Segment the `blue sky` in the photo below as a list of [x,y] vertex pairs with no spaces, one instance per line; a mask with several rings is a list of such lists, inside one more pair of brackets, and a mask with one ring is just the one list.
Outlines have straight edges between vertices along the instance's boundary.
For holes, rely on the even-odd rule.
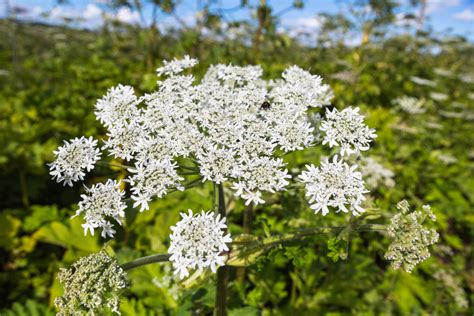
[[[56,0],[2,0],[0,4],[0,16],[5,16],[7,5],[21,7],[29,11],[21,16],[26,19],[37,19],[42,13],[49,12],[49,22],[57,22],[63,17],[79,17],[83,19],[81,26],[88,26],[92,27],[100,25],[105,9],[104,3],[108,0],[68,0],[69,4],[58,6]],[[436,32],[446,32],[449,28],[452,34],[460,34],[474,40],[474,0],[428,0],[427,10],[429,23]],[[281,19],[280,27],[289,31],[300,30],[317,30],[320,23],[316,17],[318,13],[324,12],[333,13],[340,11],[344,12],[346,8],[340,1],[330,0],[306,0],[303,10],[293,10],[283,15]],[[198,8],[197,3],[206,1],[190,0],[182,0],[176,11],[178,16],[191,26],[195,20],[195,14]],[[128,23],[140,23],[140,18],[137,12],[132,11],[126,8],[122,9],[113,13],[116,18]],[[278,12],[291,4],[292,0],[268,0],[274,11]],[[176,18],[166,15],[160,15],[158,19],[161,26],[174,26],[178,25]],[[228,20],[250,16],[248,10],[239,10],[228,14]],[[215,2],[220,2],[224,8],[232,8],[239,4],[241,0],[221,0]],[[151,14],[150,6],[144,8],[145,19],[148,24]],[[401,3],[408,3],[410,0],[400,0]],[[254,3],[258,0],[250,0],[249,3]]]

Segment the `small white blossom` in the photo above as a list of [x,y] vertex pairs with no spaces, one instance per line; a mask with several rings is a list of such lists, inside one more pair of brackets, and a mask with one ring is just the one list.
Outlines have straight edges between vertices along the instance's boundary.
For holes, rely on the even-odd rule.
[[108,139],[104,141],[105,145],[104,145],[103,149],[107,149],[113,157],[124,159],[128,161],[133,159],[134,155],[138,149],[138,145],[144,137],[144,132],[136,122],[115,127],[107,133]]
[[83,214],[85,223],[81,225],[83,226],[85,236],[89,230],[92,236],[94,234],[94,229],[102,228],[102,237],[113,237],[115,232],[111,223],[106,219],[110,218],[113,219],[121,225],[121,222],[125,215],[126,204],[123,200],[124,193],[120,188],[120,182],[114,181],[109,179],[105,184],[101,183],[94,185],[90,188],[86,188],[86,194],[80,196],[83,200],[78,203],[79,208],[73,217]]
[[430,92],[429,97],[430,95],[430,98],[436,101],[440,102],[445,101],[449,99],[449,96],[446,94],[438,92]]
[[446,270],[440,269],[435,272],[433,276],[436,280],[438,280],[443,288],[451,297],[459,308],[465,309],[469,307],[469,302],[465,291],[461,283],[454,272],[450,273],[450,272]]
[[64,145],[59,147],[54,153],[56,157],[55,161],[49,164],[50,169],[50,173],[58,183],[62,182],[66,185],[72,186],[74,182],[84,179],[85,171],[90,172],[94,167],[96,162],[100,157],[100,152],[97,147],[96,149],[97,141],[90,137],[88,138],[82,137],[80,138],[75,138],[69,141],[64,141]]
[[436,86],[436,82],[433,81],[425,78],[422,78],[417,76],[413,76],[409,78],[411,79],[411,81],[418,85],[434,87]]
[[429,205],[424,205],[420,211],[415,211],[410,210],[410,206],[405,199],[397,204],[397,207],[401,212],[393,216],[390,223],[387,227],[388,235],[392,238],[392,242],[385,254],[385,258],[391,261],[391,265],[395,269],[402,267],[405,271],[410,272],[418,264],[430,257],[430,253],[428,247],[438,241],[439,235],[434,229],[427,228],[423,225],[426,219],[430,219],[431,221],[435,221],[436,217],[431,211]]
[[305,106],[310,107],[322,107],[330,104],[333,94],[329,86],[322,83],[322,78],[317,75],[313,75],[297,66],[291,66],[284,71],[282,75],[288,85],[288,92],[295,94],[300,101],[302,101]]
[[59,310],[57,316],[80,315],[102,315],[107,309],[120,316],[119,306],[120,302],[119,294],[128,286],[127,276],[116,260],[109,257],[103,251],[80,259],[74,263],[70,269],[61,269],[58,274],[58,278],[64,289],[64,294],[54,300],[54,304]]
[[426,112],[426,106],[425,108],[426,100],[424,99],[420,99],[413,97],[403,96],[394,100],[393,99],[393,103],[397,105],[404,111],[411,114],[418,114]]
[[185,69],[194,67],[198,62],[198,60],[190,57],[189,55],[185,55],[182,60],[181,58],[180,60],[175,58],[171,61],[164,61],[164,66],[161,67],[157,69],[157,74],[160,75],[174,75],[178,74],[184,70]]
[[362,157],[360,164],[360,169],[364,179],[367,184],[368,188],[376,188],[381,185],[390,188],[394,186],[395,184],[393,171],[389,169],[380,163],[373,157]]
[[170,188],[175,188],[179,190],[184,189],[180,183],[180,181],[185,180],[176,173],[177,164],[168,159],[164,159],[160,160],[154,160],[148,163],[137,163],[134,168],[130,168],[129,170],[133,175],[124,181],[130,182],[132,194],[131,198],[135,201],[133,207],[140,206],[140,211],[148,210],[149,208],[148,204],[154,196],[160,198],[166,194]]
[[231,175],[236,163],[235,155],[233,151],[225,148],[218,148],[215,144],[214,146],[210,146],[204,151],[200,153],[197,160],[200,168],[200,173],[203,177],[204,180],[209,180],[214,182],[218,184],[224,182]]
[[327,160],[321,164],[321,168],[313,165],[307,165],[307,171],[303,171],[299,178],[305,184],[306,194],[308,198],[312,208],[316,214],[321,211],[324,216],[329,213],[329,207],[336,207],[336,213],[342,211],[346,213],[350,211],[355,217],[365,210],[360,205],[365,199],[364,194],[368,192],[364,187],[364,183],[361,177],[361,173],[356,171],[357,165],[350,166],[341,160],[338,161],[338,156],[336,155],[331,162]]
[[97,119],[108,128],[115,128],[133,122],[141,114],[137,106],[140,102],[135,95],[133,87],[129,86],[118,85],[118,86],[110,88],[105,96],[98,100],[95,106],[95,114]]
[[213,212],[203,212],[194,215],[190,209],[187,213],[181,213],[182,218],[176,225],[171,227],[172,232],[170,236],[171,243],[168,252],[171,256],[170,258],[176,273],[181,279],[189,275],[189,269],[195,269],[202,270],[210,267],[213,272],[216,272],[217,268],[225,264],[225,256],[221,253],[229,250],[226,244],[232,242],[230,234],[225,234],[226,226],[226,218],[222,218]]
[[342,156],[363,151],[368,150],[370,146],[369,144],[373,139],[377,137],[374,129],[369,129],[364,122],[364,116],[359,114],[359,108],[353,108],[349,107],[339,112],[335,107],[332,111],[326,109],[326,118],[322,122],[320,128],[325,134],[322,145],[329,144],[330,147],[337,146],[341,147],[340,152]]
[[265,202],[261,197],[261,192],[264,191],[275,193],[274,192],[282,190],[288,185],[287,179],[291,178],[286,169],[280,169],[285,165],[282,159],[276,159],[268,157],[260,157],[248,160],[236,167],[233,172],[233,176],[236,180],[233,184],[232,189],[236,190],[235,195],[240,196],[246,200],[246,205],[253,203],[256,205]]

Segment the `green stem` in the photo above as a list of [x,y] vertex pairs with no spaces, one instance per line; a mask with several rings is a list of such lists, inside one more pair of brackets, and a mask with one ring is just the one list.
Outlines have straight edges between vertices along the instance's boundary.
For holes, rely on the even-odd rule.
[[200,170],[196,167],[193,167],[181,165],[179,165],[179,168],[187,170],[196,171],[198,172]]
[[[217,274],[217,280],[215,301],[215,305],[214,316],[227,316],[227,291],[229,275],[229,266],[223,266],[218,269]],[[222,217],[226,217],[225,200],[224,192],[222,183],[218,185],[218,207],[219,213]]]
[[135,268],[154,263],[162,262],[166,262],[169,261],[170,255],[168,254],[155,254],[157,255],[152,255],[144,257],[142,257],[126,263],[121,266],[123,270],[127,271]]
[[116,167],[126,169],[130,168],[130,166],[125,165],[118,163],[104,161],[100,161],[96,163],[98,163],[98,164],[106,166]]
[[[327,226],[323,227],[319,227],[302,229],[288,233],[262,238],[255,237],[255,239],[242,243],[236,242],[232,244],[238,247],[232,247],[232,250],[229,256],[228,264],[232,266],[235,262],[239,262],[237,266],[242,266],[242,259],[251,256],[257,256],[267,251],[276,246],[289,242],[321,234],[338,234],[347,229],[347,226]],[[353,232],[357,232],[374,231],[381,232],[385,231],[385,226],[377,224],[368,224],[353,228]],[[251,264],[250,260],[247,264]]]

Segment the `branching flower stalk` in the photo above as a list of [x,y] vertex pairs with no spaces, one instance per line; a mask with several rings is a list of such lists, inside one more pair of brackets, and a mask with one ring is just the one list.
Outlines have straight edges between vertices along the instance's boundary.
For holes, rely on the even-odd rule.
[[[152,263],[170,261],[175,273],[182,279],[209,270],[217,273],[215,315],[226,315],[229,265],[242,266],[252,263],[247,256],[262,253],[276,245],[323,233],[340,233],[347,229],[349,234],[362,231],[384,230],[383,226],[362,224],[356,219],[366,212],[367,187],[358,166],[352,161],[357,161],[362,152],[367,151],[376,137],[375,130],[367,126],[359,108],[355,107],[328,110],[333,94],[322,78],[296,66],[287,67],[280,79],[267,81],[262,78],[263,71],[260,66],[211,65],[200,82],[182,73],[199,62],[187,55],[181,60],[164,61],[164,66],[156,70],[161,79],[155,92],[137,97],[132,87],[121,85],[111,88],[95,105],[95,114],[106,130],[106,137],[100,146],[98,140],[82,137],[67,141],[54,152],[56,158],[50,165],[50,173],[57,182],[72,186],[93,169],[105,150],[113,159],[108,165],[120,169],[121,177],[86,187],[75,216],[83,216],[85,233],[93,234],[99,228],[103,238],[114,238],[115,226],[126,220],[126,208],[129,201],[142,213],[152,207],[150,203],[172,192],[190,189],[207,181],[211,181],[215,190],[211,210],[181,212],[181,220],[171,228],[169,253],[144,257],[122,265],[120,269],[128,270]],[[224,186],[249,209],[273,201],[268,197],[296,185],[303,187],[311,209],[317,214],[351,213],[350,227],[317,227],[265,238],[253,238],[241,243],[228,233]],[[427,258],[428,246],[436,241],[435,234],[428,230],[416,249],[405,247],[404,239],[418,237],[410,228],[400,230],[393,225],[404,222],[395,218],[387,231],[402,247],[392,246],[386,259],[395,260],[395,267],[408,260],[409,268]],[[293,178],[283,157],[290,153],[320,144],[333,149],[334,155],[321,162],[298,167],[305,169],[299,176]],[[70,291],[71,278],[60,276],[68,293],[58,306],[65,313],[72,310],[76,303],[70,304],[63,300],[74,301],[75,293],[85,298],[81,291]],[[113,311],[119,314],[117,296],[110,303]],[[423,252],[420,257],[410,255],[410,251],[418,249]],[[252,225],[247,222],[246,232],[250,232]],[[125,192],[130,192],[130,198],[125,198]]]

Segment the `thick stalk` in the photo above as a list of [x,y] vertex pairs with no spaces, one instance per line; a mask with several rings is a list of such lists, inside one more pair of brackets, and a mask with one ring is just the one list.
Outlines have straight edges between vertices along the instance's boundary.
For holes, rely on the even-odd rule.
[[163,262],[169,261],[170,255],[168,254],[155,254],[157,255],[153,255],[139,258],[130,262],[126,263],[121,266],[123,270],[127,271],[135,268],[154,263]]
[[[227,316],[227,288],[229,276],[229,267],[223,266],[218,269],[217,274],[217,281],[215,301],[215,305],[214,316]],[[218,188],[218,207],[219,213],[222,217],[226,217],[226,209],[223,185],[219,183]]]

